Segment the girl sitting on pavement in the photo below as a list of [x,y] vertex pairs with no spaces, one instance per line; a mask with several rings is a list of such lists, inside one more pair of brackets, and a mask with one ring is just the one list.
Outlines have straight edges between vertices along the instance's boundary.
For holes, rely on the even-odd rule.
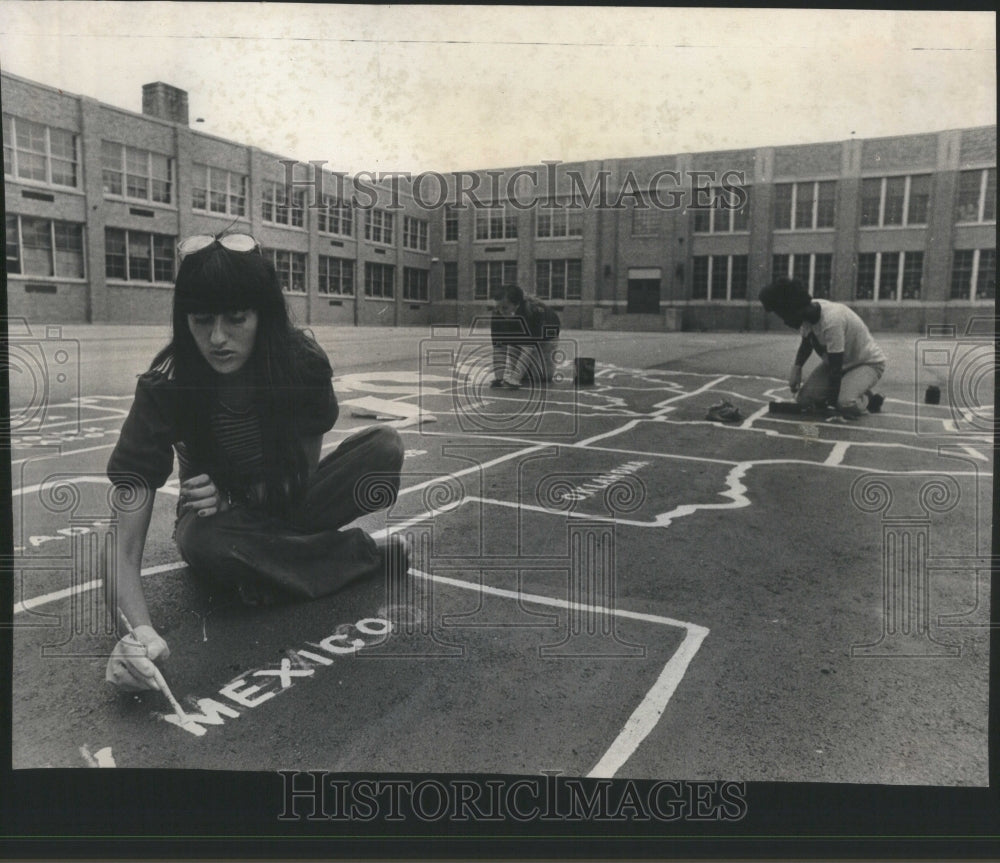
[[181,555],[196,574],[237,592],[246,604],[267,604],[279,598],[309,599],[332,593],[357,579],[380,574],[402,579],[410,566],[405,542],[393,536],[381,546],[359,527],[344,528],[358,517],[391,506],[398,492],[403,455],[402,440],[393,428],[371,427],[346,438],[335,450],[320,460],[322,438],[339,417],[329,360],[316,341],[291,324],[274,268],[250,235],[194,236],[178,244],[180,263],[174,292],[172,339],[138,380],[135,398],[107,467],[118,518],[117,558],[106,574],[106,602],[134,631],[117,644],[108,666],[108,680],[125,688],[155,688],[153,661],[166,659],[170,648],[152,625],[139,574],[156,491],[168,480],[177,451],[180,492],[174,536]]

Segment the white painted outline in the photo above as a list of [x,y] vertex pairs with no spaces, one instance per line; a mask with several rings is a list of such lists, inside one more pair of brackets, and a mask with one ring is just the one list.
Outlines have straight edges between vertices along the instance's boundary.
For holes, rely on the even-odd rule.
[[[704,509],[733,509],[750,505],[742,479],[753,466],[795,464],[897,475],[918,475],[940,471],[891,471],[841,464],[851,446],[881,446],[920,450],[925,449],[896,443],[880,444],[839,440],[810,439],[810,443],[830,444],[832,449],[825,461],[767,459],[736,462],[662,453],[637,453],[633,451],[592,446],[597,442],[629,431],[641,422],[688,424],[664,419],[675,401],[713,390],[714,386],[730,378],[762,379],[753,375],[707,375],[679,372],[713,379],[695,390],[680,392],[652,406],[655,413],[642,415],[618,428],[575,443],[542,443],[520,439],[447,432],[407,431],[425,435],[461,437],[526,444],[526,448],[514,451],[485,463],[402,489],[400,495],[411,493],[440,481],[482,471],[497,464],[545,449],[563,447],[601,452],[608,451],[731,465],[726,481],[726,489],[718,494],[731,499],[729,503],[684,504],[657,516],[653,522],[637,522],[619,519],[606,519],[629,526],[660,527],[669,525],[673,520]],[[699,625],[648,614],[584,605],[567,600],[533,594],[526,594],[412,570],[419,577],[465,589],[476,590],[519,601],[613,615],[679,627],[686,631],[683,641],[667,662],[653,686],[635,709],[609,748],[586,777],[611,778],[625,764],[657,724],[709,630]],[[585,515],[478,497],[465,497],[447,506],[418,515],[404,524],[392,525],[398,530],[474,502],[543,511],[555,515],[594,519]],[[101,579],[17,603],[13,614],[22,613],[53,601],[101,587]],[[766,414],[765,406],[739,425],[739,429],[761,432],[769,436],[797,439],[801,437],[752,427],[754,422]],[[184,568],[183,562],[142,569],[142,577]],[[978,472],[950,472],[953,476],[986,475]],[[647,373],[639,372],[639,379],[649,381]],[[17,491],[23,494],[42,485]],[[607,377],[613,377],[615,370],[612,366]],[[405,395],[397,399],[401,401],[414,396]],[[351,434],[359,429],[353,428],[345,431]]]

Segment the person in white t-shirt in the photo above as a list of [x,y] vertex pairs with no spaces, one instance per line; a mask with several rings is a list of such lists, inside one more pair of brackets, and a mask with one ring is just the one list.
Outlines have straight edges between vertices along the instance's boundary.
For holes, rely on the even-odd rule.
[[[862,319],[846,305],[822,299],[814,299],[799,281],[780,277],[760,293],[760,300],[765,310],[774,313],[787,325],[800,331],[801,340],[789,378],[789,386],[799,404],[810,407],[833,407],[849,418],[858,418],[866,412],[877,413],[885,398],[872,390],[886,370],[886,357]],[[804,365],[815,350],[821,361],[803,385],[802,374]]]

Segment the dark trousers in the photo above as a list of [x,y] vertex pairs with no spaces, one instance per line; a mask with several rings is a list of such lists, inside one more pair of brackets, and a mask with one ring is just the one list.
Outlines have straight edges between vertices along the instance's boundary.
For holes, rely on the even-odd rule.
[[272,588],[297,598],[314,598],[333,593],[356,579],[376,575],[383,570],[384,557],[372,538],[360,528],[342,528],[360,516],[387,508],[397,499],[404,450],[401,438],[394,428],[374,426],[350,436],[320,462],[309,482],[303,499],[288,518],[278,518],[248,506],[238,506],[202,519],[189,510],[176,521],[175,538],[182,557],[198,574],[233,587],[247,582]]

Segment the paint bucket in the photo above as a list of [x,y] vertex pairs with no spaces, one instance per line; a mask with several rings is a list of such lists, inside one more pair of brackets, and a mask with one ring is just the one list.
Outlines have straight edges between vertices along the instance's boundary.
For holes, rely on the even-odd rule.
[[575,380],[574,382],[576,386],[593,386],[595,379],[595,358],[589,357],[579,357],[575,359]]
[[927,387],[925,394],[925,403],[935,405],[940,404],[940,388],[932,385]]

